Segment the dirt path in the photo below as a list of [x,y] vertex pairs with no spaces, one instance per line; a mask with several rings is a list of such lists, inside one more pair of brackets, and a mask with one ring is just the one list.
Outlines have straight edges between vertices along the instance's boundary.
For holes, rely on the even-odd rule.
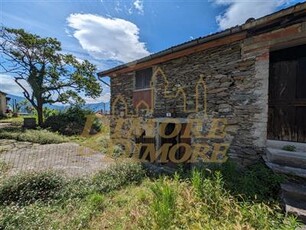
[[23,172],[32,171],[58,170],[69,176],[80,176],[89,175],[94,173],[109,166],[114,161],[110,158],[109,158],[103,154],[81,146],[75,143],[49,144],[45,145],[35,144],[28,142],[20,142],[13,140],[0,139],[0,161],[4,161],[8,166],[7,175],[12,175]]

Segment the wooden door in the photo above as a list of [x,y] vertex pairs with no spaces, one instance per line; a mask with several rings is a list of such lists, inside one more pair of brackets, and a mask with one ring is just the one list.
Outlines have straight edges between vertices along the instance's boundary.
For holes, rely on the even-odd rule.
[[301,142],[306,142],[306,47],[305,45],[273,52],[270,55],[270,65],[269,88],[269,105],[268,128],[268,139],[277,140]]
[[[160,140],[161,147],[164,144],[171,144],[169,150],[177,144],[182,143],[184,143],[190,145],[191,143],[191,138],[189,137],[184,137],[183,139],[183,135],[187,127],[187,123],[180,123],[181,127],[180,131],[177,136],[176,136],[169,138],[165,138],[161,137]],[[168,123],[165,130],[165,134],[168,135],[169,135],[174,131],[176,124],[172,123]],[[175,155],[176,160],[177,159],[181,159],[185,153],[186,150],[182,147],[178,149]],[[168,155],[169,164],[168,162],[167,165],[167,166],[174,167],[178,166],[175,163],[171,162]]]

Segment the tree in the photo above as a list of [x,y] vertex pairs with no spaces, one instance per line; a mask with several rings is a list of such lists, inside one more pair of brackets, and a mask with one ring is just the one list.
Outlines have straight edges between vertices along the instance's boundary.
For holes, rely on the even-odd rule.
[[73,103],[78,104],[85,103],[81,95],[95,98],[99,96],[101,92],[101,88],[95,75],[96,67],[88,61],[79,61],[72,55],[62,53],[61,44],[56,38],[45,38],[27,32],[22,29],[1,28],[0,33],[0,65],[5,72],[13,75],[15,81],[21,88],[25,97],[37,111],[38,117],[38,124],[40,127],[43,123],[43,105],[48,103],[52,104],[57,102],[66,103]]
[[[29,101],[25,99],[25,100],[20,101],[19,104],[20,105],[22,110],[26,111],[28,114],[32,114],[35,109],[34,108],[30,103]],[[45,109],[44,110],[45,112]]]

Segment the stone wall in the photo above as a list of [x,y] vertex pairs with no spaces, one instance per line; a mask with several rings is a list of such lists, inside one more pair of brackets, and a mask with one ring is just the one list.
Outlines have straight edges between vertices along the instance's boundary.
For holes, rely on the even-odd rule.
[[[206,86],[206,112],[208,117],[213,118],[226,118],[228,123],[225,131],[227,140],[221,140],[221,142],[231,142],[229,154],[233,158],[240,161],[251,161],[257,158],[262,150],[262,146],[254,145],[254,143],[262,133],[256,133],[254,129],[254,124],[258,121],[257,117],[259,117],[265,112],[257,102],[262,97],[255,92],[263,87],[261,82],[255,77],[256,73],[255,69],[256,57],[250,57],[242,59],[241,53],[242,43],[234,43],[234,44],[223,46],[198,53],[193,54],[187,57],[161,64],[160,68],[168,79],[168,86],[166,90],[168,95],[175,95],[179,87],[183,88],[186,95],[186,102],[187,106],[184,108],[182,101],[175,98],[167,99],[161,94],[162,90],[158,90],[155,103],[156,113],[161,115],[165,110],[166,103],[169,111],[175,111],[179,117],[185,117],[192,113],[196,108],[196,98],[198,95],[198,112],[204,111],[205,93],[205,88],[201,87],[197,96],[196,92],[196,84],[202,77]],[[165,84],[162,77],[157,76],[156,81],[156,88],[161,89]],[[195,138],[193,141],[206,143],[212,140],[200,139]],[[208,119],[205,123],[209,123]]]
[[[170,112],[173,117],[184,118],[200,115],[207,123],[213,118],[223,118],[227,119],[226,135],[222,141],[230,142],[229,156],[242,164],[249,164],[259,159],[265,147],[266,143],[268,104],[269,53],[272,47],[300,42],[299,39],[305,38],[305,23],[294,25],[251,37],[238,42],[209,49],[153,66],[153,76],[152,80],[154,100],[154,110],[145,116],[150,117],[161,118]],[[124,96],[129,114],[136,114],[132,104],[134,84],[134,73],[129,73],[111,78],[111,105],[115,114],[123,114],[124,106],[118,102],[118,95]],[[214,140],[193,137],[191,142],[198,143],[206,143]],[[202,131],[205,132],[205,126]]]
[[1,93],[0,94],[0,115],[4,115],[6,110],[6,95]]

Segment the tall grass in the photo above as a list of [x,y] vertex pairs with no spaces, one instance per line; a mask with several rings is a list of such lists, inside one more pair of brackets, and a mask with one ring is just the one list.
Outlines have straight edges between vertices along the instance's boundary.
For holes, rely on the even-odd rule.
[[154,195],[153,201],[151,205],[151,212],[154,219],[155,226],[154,227],[158,229],[167,229],[171,226],[172,222],[175,217],[176,198],[177,196],[175,189],[171,184],[167,183],[167,180],[160,179],[150,187]]
[[[248,199],[248,196],[237,194],[238,189],[234,192],[226,187],[226,182],[221,172],[217,170],[207,171],[206,169],[200,170],[195,169],[191,172],[190,176],[181,179],[179,183],[172,179],[165,179],[154,182],[150,188],[153,192],[153,198],[149,205],[150,215],[145,215],[139,225],[143,227],[153,226],[154,229],[255,229],[295,229],[300,225],[294,216],[285,216],[282,212],[281,208],[275,200],[272,202]],[[240,183],[246,180],[248,173],[246,174]],[[253,175],[249,177],[253,179]]]
[[[186,174],[172,178],[168,176],[162,176],[158,179],[146,177],[141,165],[135,163],[116,165],[105,171],[101,171],[92,178],[76,179],[69,179],[53,174],[43,174],[18,176],[0,181],[0,229],[136,229],[284,229],[295,229],[300,225],[294,216],[285,216],[276,200],[272,197],[271,199],[251,199],[248,194],[239,194],[242,185],[252,187],[251,183],[245,183],[248,177],[251,181],[259,182],[264,175],[273,178],[265,168],[258,170],[262,166],[257,166],[247,171],[234,171],[227,169],[217,170],[195,169],[190,174]],[[243,188],[251,194],[258,193],[256,184],[253,190],[249,188]],[[230,186],[229,181],[236,181],[237,190]],[[227,178],[229,174],[241,176],[239,180],[237,176],[232,179]],[[262,186],[268,182],[262,179]],[[264,192],[265,197],[272,194]],[[223,173],[227,171],[227,176]],[[275,181],[272,185],[273,189]]]

